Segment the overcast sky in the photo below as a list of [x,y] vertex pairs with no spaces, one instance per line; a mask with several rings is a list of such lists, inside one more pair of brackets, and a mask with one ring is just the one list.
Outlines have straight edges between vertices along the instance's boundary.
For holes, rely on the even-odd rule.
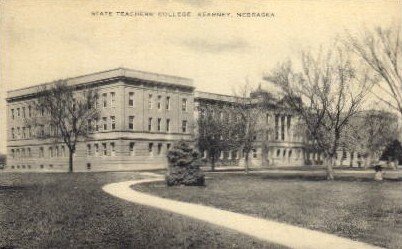
[[[262,74],[268,71],[280,61],[293,56],[303,47],[316,46],[327,43],[346,30],[353,32],[379,25],[386,26],[401,21],[401,5],[396,2],[386,1],[320,1],[280,1],[230,1],[189,1],[185,4],[178,1],[126,1],[1,1],[1,33],[0,152],[6,152],[6,91],[50,81],[124,66],[129,68],[192,78],[198,90],[230,94],[235,86],[243,85],[246,79],[255,84],[262,82]],[[191,17],[143,17],[117,16],[115,11],[138,12],[191,12]],[[238,12],[242,13],[255,12],[273,13],[275,17],[236,17]],[[231,13],[229,17],[198,17],[198,12],[222,12]],[[113,11],[112,16],[92,16],[93,11]]]

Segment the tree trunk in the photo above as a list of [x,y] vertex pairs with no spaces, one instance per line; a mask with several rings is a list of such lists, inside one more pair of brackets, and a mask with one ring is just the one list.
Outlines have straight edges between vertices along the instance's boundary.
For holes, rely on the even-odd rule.
[[330,157],[330,159],[326,161],[327,165],[327,170],[326,174],[327,180],[331,180],[330,181],[334,180],[334,173],[333,169],[334,159],[333,157]]
[[211,161],[211,171],[215,171],[215,156],[216,155],[212,154]]
[[250,153],[246,152],[245,157],[245,174],[248,174],[249,172],[249,154]]
[[68,172],[71,173],[73,172],[73,158],[74,150],[70,149],[69,149],[69,167]]

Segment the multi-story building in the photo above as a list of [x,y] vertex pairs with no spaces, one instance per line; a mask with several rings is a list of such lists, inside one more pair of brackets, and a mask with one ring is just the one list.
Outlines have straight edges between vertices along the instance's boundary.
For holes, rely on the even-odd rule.
[[[95,132],[90,138],[80,142],[77,146],[74,156],[74,171],[111,171],[160,168],[166,165],[166,152],[175,141],[192,139],[194,95],[194,88],[192,80],[185,78],[137,71],[123,68],[67,79],[67,84],[76,87],[97,88],[99,95],[98,107],[100,111],[100,118],[97,123]],[[36,98],[38,87],[34,86],[8,92],[7,102],[8,146],[8,159],[6,170],[29,171],[68,171],[68,148],[63,143],[55,144],[54,141],[37,139],[34,133],[43,131],[36,131],[24,122],[25,118],[35,114],[32,102]],[[48,127],[39,127],[40,130]]]
[[[77,89],[92,88],[97,89],[99,96],[97,103],[101,116],[96,122],[93,134],[88,138],[79,142],[74,155],[74,171],[115,171],[166,168],[166,152],[178,140],[194,141],[198,135],[197,121],[205,106],[215,106],[218,112],[222,106],[233,105],[236,101],[236,97],[232,96],[196,91],[191,79],[138,71],[122,68],[66,79],[67,84]],[[298,133],[298,117],[287,107],[286,102],[260,89],[250,94],[249,99],[255,102],[262,101],[269,104],[257,123],[261,128],[254,138],[254,146],[251,152],[251,166],[256,167],[297,166],[322,163],[323,158],[319,151],[311,148],[303,135]],[[68,150],[64,143],[56,143],[52,140],[38,139],[35,134],[44,132],[50,127],[32,127],[23,120],[35,114],[34,101],[38,92],[38,85],[8,92],[7,103],[7,125],[8,155],[6,169],[12,171],[57,171],[64,172],[68,170]],[[221,150],[217,165],[242,165],[244,155],[241,148]],[[339,152],[338,165],[358,165],[361,156],[356,152],[349,153],[345,150]]]
[[[250,159],[252,167],[287,166],[299,166],[304,165],[304,142],[302,134],[295,133],[295,127],[297,126],[298,118],[290,110],[282,100],[278,100],[272,95],[265,91],[260,89],[250,94],[250,99],[247,103],[262,101],[267,104],[260,116],[257,120],[258,124],[257,133],[254,138],[254,147],[251,151]],[[215,94],[204,92],[195,92],[195,105],[196,113],[200,112],[204,112],[208,109],[214,110],[218,116],[225,116],[222,106],[236,106],[238,98],[227,95]],[[226,165],[242,165],[244,162],[244,155],[240,147],[233,150],[226,150],[220,151],[220,155],[217,164]],[[201,152],[205,157],[207,152]],[[209,107],[216,106],[215,110]],[[199,115],[195,115],[196,119]]]

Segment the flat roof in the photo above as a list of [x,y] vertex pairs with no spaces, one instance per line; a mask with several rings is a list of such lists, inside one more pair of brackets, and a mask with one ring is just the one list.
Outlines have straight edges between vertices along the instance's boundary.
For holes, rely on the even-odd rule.
[[[67,84],[72,86],[98,82],[111,79],[118,78],[136,79],[146,81],[165,84],[169,85],[173,85],[194,88],[192,79],[181,77],[168,75],[149,72],[141,71],[125,68],[117,68],[114,69],[98,72],[93,73],[75,77],[65,79],[67,82]],[[38,85],[7,91],[7,99],[12,98],[28,95],[36,93],[37,86],[51,84],[54,82],[47,82],[49,83],[38,84]]]
[[233,103],[238,102],[241,97],[234,96],[232,95],[228,95],[213,93],[199,91],[195,91],[194,94],[194,98],[197,99],[204,99],[218,101],[227,102],[231,102]]

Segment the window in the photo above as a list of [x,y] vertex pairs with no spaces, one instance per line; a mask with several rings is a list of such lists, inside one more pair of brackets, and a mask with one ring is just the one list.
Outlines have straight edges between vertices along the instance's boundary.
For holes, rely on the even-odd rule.
[[148,148],[149,155],[153,155],[153,143],[149,143]]
[[277,149],[276,157],[279,157],[280,155],[280,149]]
[[93,130],[92,121],[93,120],[89,119],[87,121],[87,128],[88,132],[91,132]]
[[20,138],[21,136],[20,127],[17,127],[17,137]]
[[166,132],[169,132],[170,130],[170,119],[167,119],[166,122]]
[[289,150],[288,153],[288,157],[291,158],[292,156],[292,150]]
[[45,148],[41,147],[39,149],[39,157],[42,158],[44,157],[44,149]]
[[99,154],[99,145],[98,144],[94,144],[94,148],[95,156],[98,156]]
[[115,144],[113,141],[111,144],[110,142],[111,150],[111,156],[115,156]]
[[152,131],[152,118],[149,118],[148,121],[148,131]]
[[40,125],[40,136],[44,137],[43,136],[45,135],[45,129],[44,125]]
[[95,119],[95,130],[98,131],[99,131],[99,119]]
[[167,143],[167,151],[169,151],[171,147],[171,144],[169,143]]
[[89,144],[87,144],[87,156],[91,156],[91,145]]
[[15,119],[15,116],[14,109],[11,109],[11,115],[12,119]]
[[53,148],[51,147],[49,147],[49,157],[53,157]]
[[278,140],[279,138],[279,115],[275,115],[275,140]]
[[285,140],[285,116],[282,116],[281,119],[281,140]]
[[91,163],[87,163],[87,170],[90,170],[91,168]]
[[24,107],[22,107],[22,117],[25,118],[26,116],[26,108]]
[[148,99],[148,109],[152,109],[152,94],[149,94]]
[[130,107],[134,107],[134,92],[129,92],[129,100],[128,104]]
[[170,96],[167,96],[166,99],[166,110],[169,110],[170,108]]
[[115,116],[112,116],[110,117],[111,121],[111,129],[114,130],[116,129],[116,123]]
[[160,131],[161,131],[161,118],[158,118],[157,121],[157,130]]
[[158,155],[160,155],[162,151],[162,143],[158,143],[157,152]]
[[12,158],[15,158],[15,153],[14,149],[11,149]]
[[61,147],[61,156],[64,157],[65,157],[66,153],[65,155],[65,149],[64,145],[62,146]]
[[187,122],[188,121],[184,120],[182,122],[182,132],[185,133],[187,132]]
[[95,97],[94,106],[95,104],[95,109],[97,109],[99,105],[99,97],[97,94]]
[[55,156],[58,157],[60,156],[59,149],[59,148],[57,145],[55,148]]
[[15,129],[16,128],[12,128],[11,131],[12,139],[15,139],[16,138]]
[[21,151],[21,157],[25,158],[24,157],[26,156],[25,152],[25,148],[22,148]]
[[187,100],[188,99],[184,98],[182,100],[182,111],[187,111]]
[[162,106],[161,102],[162,96],[158,95],[157,100],[157,106],[158,110],[161,110],[161,104]]
[[20,117],[20,108],[17,108],[17,117]]
[[111,107],[115,107],[116,96],[115,92],[111,92],[110,95],[111,93]]
[[103,93],[102,95],[103,107],[106,108],[107,106],[107,93]]
[[106,132],[107,128],[107,117],[104,117],[102,118],[103,122],[103,130],[105,130]]
[[129,128],[130,130],[134,130],[134,116],[129,116]]
[[135,143],[133,142],[131,142],[129,146],[130,152],[130,156],[136,155],[135,154]]
[[30,106],[28,106],[28,116],[31,117],[32,115],[32,107]]
[[32,136],[32,130],[31,126],[29,126],[27,127],[28,131],[28,137],[31,138]]
[[103,152],[103,156],[107,156],[107,144],[106,143],[102,143]]

